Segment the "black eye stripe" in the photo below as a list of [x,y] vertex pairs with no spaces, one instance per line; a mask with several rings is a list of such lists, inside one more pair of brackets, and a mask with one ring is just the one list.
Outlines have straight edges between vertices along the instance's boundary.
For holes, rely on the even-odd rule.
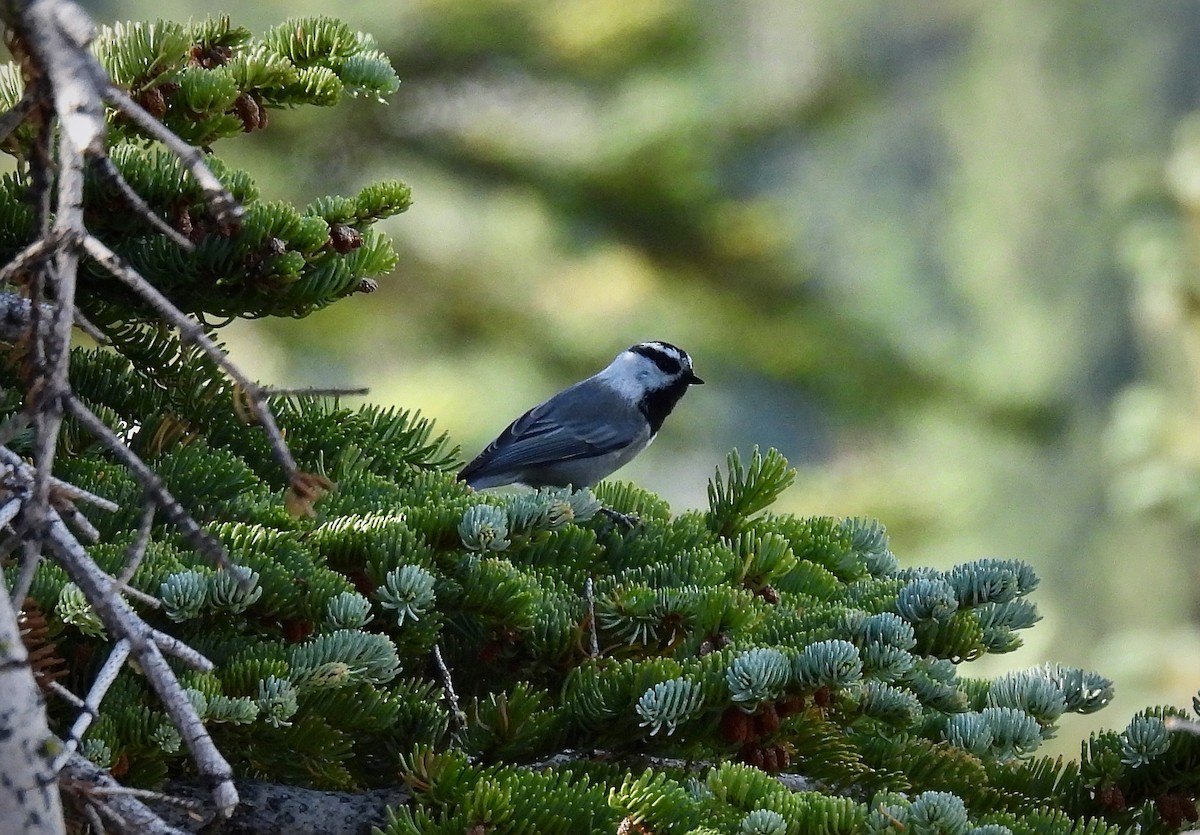
[[[643,343],[631,347],[629,350],[654,362],[657,367],[666,374],[673,375],[679,374],[684,369],[680,357],[688,356],[679,349],[666,343]],[[670,352],[676,352],[674,357]]]

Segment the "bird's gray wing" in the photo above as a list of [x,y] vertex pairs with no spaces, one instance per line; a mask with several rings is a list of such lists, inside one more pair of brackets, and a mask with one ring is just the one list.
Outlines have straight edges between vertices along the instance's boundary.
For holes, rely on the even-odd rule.
[[605,419],[610,411],[599,403],[588,409],[567,407],[561,394],[530,410],[510,425],[464,469],[460,476],[464,481],[485,470],[500,472],[559,462],[600,456],[625,447],[635,439],[640,428],[635,412],[626,420]]

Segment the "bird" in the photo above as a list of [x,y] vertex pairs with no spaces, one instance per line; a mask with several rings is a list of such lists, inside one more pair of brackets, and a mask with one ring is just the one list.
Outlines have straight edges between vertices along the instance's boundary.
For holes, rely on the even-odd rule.
[[600,372],[567,388],[517,418],[456,476],[475,490],[514,484],[532,487],[590,487],[632,460],[654,440],[664,421],[690,387],[705,382],[694,374],[691,357],[682,349],[663,341],[646,341],[628,347]]

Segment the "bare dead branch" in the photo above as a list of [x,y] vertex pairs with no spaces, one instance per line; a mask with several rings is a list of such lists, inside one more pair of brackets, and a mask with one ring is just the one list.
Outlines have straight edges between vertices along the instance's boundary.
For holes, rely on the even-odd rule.
[[[35,539],[40,538],[50,507],[51,472],[63,415],[63,400],[69,391],[69,359],[78,255],[74,246],[64,245],[56,249],[51,262],[43,262],[43,267],[53,262],[53,269],[41,269],[57,304],[46,319],[37,314],[33,318],[33,339],[41,348],[38,367],[39,383],[31,394],[28,405],[34,412],[35,438],[33,456],[35,469],[30,498],[23,509],[27,524]],[[83,226],[83,158],[70,136],[71,130],[64,122],[64,130],[59,143],[59,169],[57,209],[54,225],[58,238],[65,243]],[[36,314],[41,310],[36,303],[30,309]]]
[[1177,731],[1195,735],[1200,735],[1200,722],[1193,720],[1175,716],[1168,716],[1163,719],[1163,723],[1167,730],[1173,732]]
[[585,598],[588,608],[590,643],[590,654],[592,658],[598,658],[600,654],[598,638],[598,630],[595,609],[595,604],[594,583],[593,578],[588,577],[585,582]]
[[0,796],[0,829],[6,832],[18,831],[32,835],[59,835],[61,815],[59,795],[55,788],[51,760],[57,742],[48,730],[44,707],[30,662],[30,655],[21,638],[21,627],[15,607],[10,606],[7,595],[0,595],[0,691],[4,697],[0,754],[5,764],[0,778],[5,790]]
[[51,484],[56,498],[60,500],[68,500],[73,502],[80,501],[88,503],[108,512],[117,512],[121,506],[110,500],[78,486],[52,477]]
[[242,208],[204,163],[202,152],[183,141],[147,112],[124,92],[109,83],[103,91],[103,99],[116,108],[133,123],[177,156],[199,184],[206,200],[215,210],[217,221],[226,224],[233,224],[240,221],[244,213]]
[[29,417],[22,411],[13,414],[3,420],[0,424],[0,445],[6,445],[14,439],[18,434],[29,426]]
[[[0,340],[14,342],[27,335],[31,322],[30,299],[11,293],[0,293]],[[5,273],[10,279],[22,270],[36,268],[57,243],[50,243],[55,238],[44,238],[27,247],[8,264],[0,270],[0,283],[6,282]],[[77,309],[73,312],[73,319],[76,326],[99,344],[110,344],[110,339]]]
[[364,396],[369,394],[369,389],[365,387],[332,388],[312,387],[289,388],[283,387],[264,386],[260,389],[266,396],[273,397],[281,396],[314,397]]
[[89,543],[98,542],[100,537],[99,532],[83,514],[70,503],[64,500],[57,500],[51,495],[51,505],[72,528],[81,539]]
[[202,654],[185,643],[165,633],[153,629],[149,632],[151,638],[163,653],[174,656],[193,668],[202,672],[209,672],[215,669],[215,664]]
[[46,686],[49,691],[70,704],[74,707],[81,709],[85,707],[85,702],[80,698],[57,681],[49,681]]
[[94,36],[95,30],[86,13],[73,2],[27,2],[21,21],[25,44],[47,77],[53,90],[53,104],[62,128],[64,141],[76,154],[103,153],[105,130],[104,113],[100,92],[109,81],[101,66],[86,48]]
[[143,507],[136,536],[133,542],[127,548],[125,554],[126,559],[124,567],[117,578],[120,583],[128,583],[136,572],[148,548],[156,506],[153,501],[147,501]]
[[434,661],[442,681],[444,691],[451,710],[451,719],[459,729],[465,727],[467,717],[460,707],[458,697],[448,668],[444,661],[439,644],[435,644],[433,648]]
[[27,538],[23,538],[20,543],[22,547],[22,553],[19,573],[14,585],[11,597],[13,608],[19,608],[21,603],[28,594],[38,566],[41,562],[42,556],[39,550],[39,544]]
[[[14,527],[21,527],[19,543],[22,551],[19,571],[10,596],[11,606],[19,611],[31,586],[38,566],[42,558],[40,548],[40,538],[27,537],[24,520],[14,518]],[[24,478],[7,478],[8,488],[13,493],[13,499],[19,502],[22,509],[29,499],[28,479]],[[16,476],[18,468],[25,466],[18,456],[12,454],[13,460],[7,462],[12,475]],[[6,448],[0,446],[0,451],[7,452]]]
[[[100,813],[100,808],[95,804],[89,802],[84,805],[83,812],[87,820],[89,827],[92,831],[103,833],[107,831],[103,820]],[[117,813],[111,813],[107,817],[119,826],[125,825],[125,819]]]
[[286,444],[271,412],[263,388],[245,376],[241,370],[208,335],[199,323],[180,312],[166,297],[120,257],[95,237],[88,235],[83,240],[84,249],[90,257],[146,300],[165,320],[178,329],[182,340],[196,345],[242,389],[250,402],[253,415],[260,424],[270,443],[275,460],[281,467],[290,485],[297,479],[299,469]]
[[37,100],[32,88],[27,88],[18,102],[9,110],[0,117],[0,142],[8,138],[29,115],[33,109]]
[[194,245],[190,240],[160,217],[129,185],[122,176],[111,159],[105,154],[92,159],[92,165],[106,184],[117,190],[136,215],[140,217],[181,248],[188,252],[194,251]]
[[108,772],[92,763],[77,752],[67,760],[63,768],[61,784],[65,793],[86,804],[85,809],[94,806],[106,807],[121,818],[124,828],[121,832],[133,832],[142,835],[186,835],[185,831],[169,825],[160,818],[157,813],[144,805],[135,793],[124,790]]
[[20,510],[21,506],[21,501],[15,498],[11,498],[0,507],[0,527],[8,525],[15,517]]
[[93,721],[97,718],[100,704],[116,679],[119,672],[127,660],[131,652],[130,642],[126,639],[117,641],[105,662],[95,677],[87,695],[79,708],[80,712],[70,729],[62,751],[54,764],[54,772],[61,770],[67,760],[77,749],[80,741]]
[[159,599],[136,588],[126,583],[117,582],[116,587],[121,593],[152,609],[157,609],[161,608],[163,604]]
[[87,598],[112,639],[127,641],[130,654],[137,662],[146,680],[154,690],[191,753],[200,774],[211,782],[214,802],[222,817],[228,817],[236,806],[238,798],[230,767],[215,746],[178,680],[161,653],[155,634],[120,595],[113,593],[113,580],[94,563],[57,514],[49,509],[46,542],[56,559]]
[[111,341],[107,335],[88,319],[84,315],[77,307],[73,315],[75,325],[84,333],[100,345],[110,345]]

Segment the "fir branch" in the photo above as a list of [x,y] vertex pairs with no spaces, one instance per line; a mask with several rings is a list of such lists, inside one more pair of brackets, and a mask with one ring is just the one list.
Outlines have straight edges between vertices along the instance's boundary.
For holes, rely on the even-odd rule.
[[709,528],[720,536],[730,537],[737,533],[749,518],[772,504],[779,495],[794,482],[796,472],[776,449],[769,449],[764,456],[755,445],[749,466],[744,468],[736,449],[728,455],[728,476],[722,480],[719,468],[708,484],[709,511],[706,516]]
[[67,397],[65,403],[67,412],[104,445],[114,457],[125,466],[138,481],[147,496],[162,508],[167,517],[180,531],[188,543],[217,566],[225,567],[231,564],[224,548],[218,541],[201,528],[169,491],[161,479],[134,453],[118,438],[114,432],[80,401],[72,395]]

